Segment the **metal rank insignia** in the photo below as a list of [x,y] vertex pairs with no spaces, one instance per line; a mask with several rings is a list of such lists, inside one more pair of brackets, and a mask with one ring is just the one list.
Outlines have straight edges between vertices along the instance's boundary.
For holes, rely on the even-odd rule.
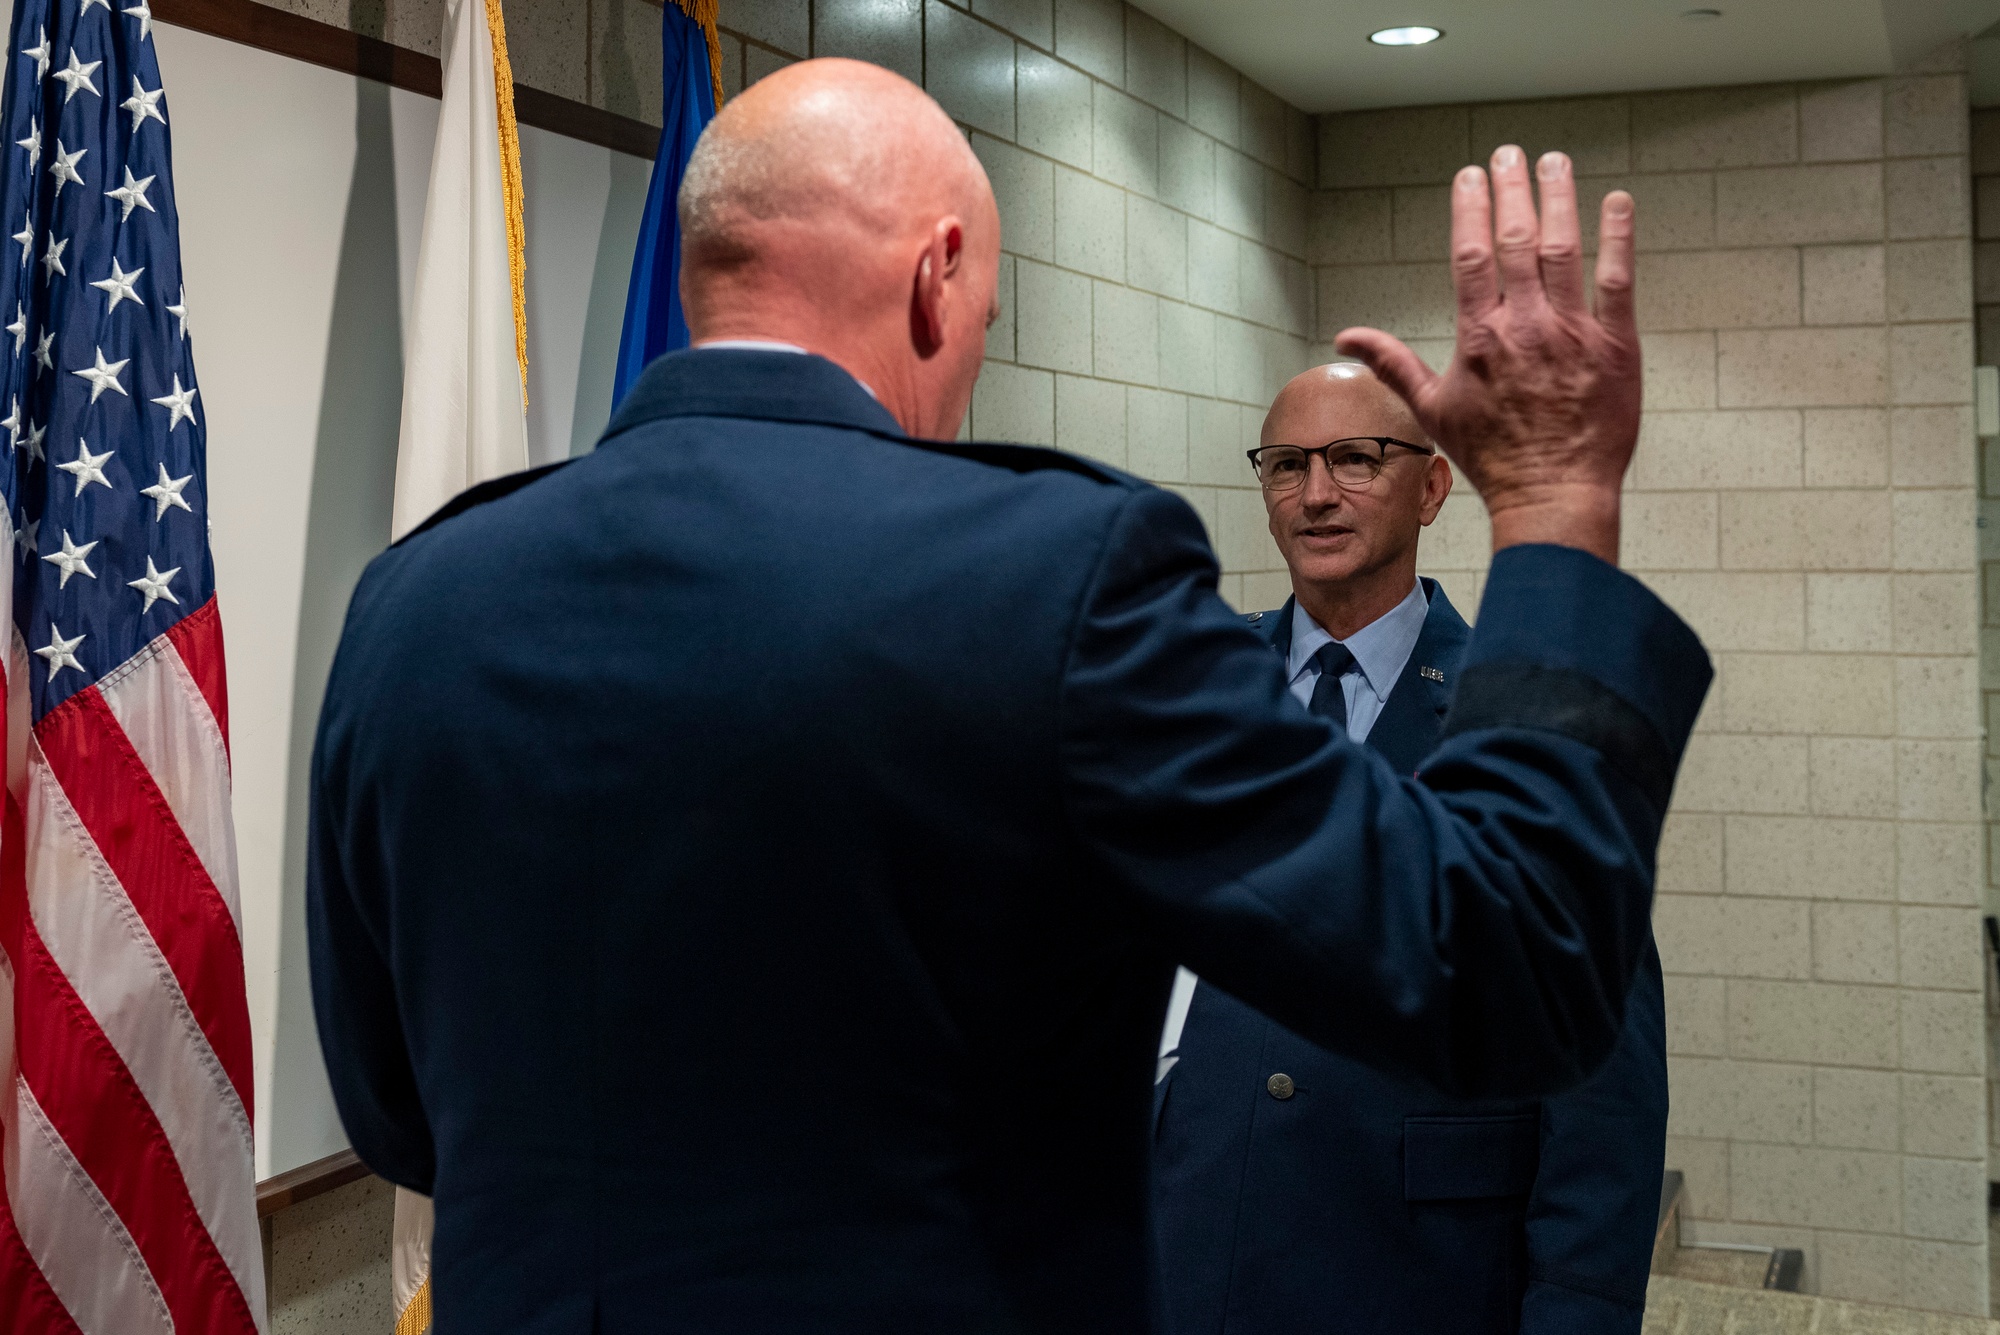
[[1418,674],[1425,679],[1441,684],[1446,680],[1441,670],[1430,666],[1421,666]]

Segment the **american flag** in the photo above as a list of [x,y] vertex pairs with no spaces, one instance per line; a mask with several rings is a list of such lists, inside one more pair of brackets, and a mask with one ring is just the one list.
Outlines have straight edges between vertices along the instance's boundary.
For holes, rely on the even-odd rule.
[[0,234],[12,234],[0,263],[1,537],[13,553],[11,653],[5,654],[7,781],[0,849],[0,1241],[0,1323],[10,1332],[248,1332],[264,1326],[264,1289],[252,1159],[252,1068],[230,808],[223,651],[207,537],[204,414],[192,360],[171,173],[170,127],[146,0],[16,0],[5,82]]

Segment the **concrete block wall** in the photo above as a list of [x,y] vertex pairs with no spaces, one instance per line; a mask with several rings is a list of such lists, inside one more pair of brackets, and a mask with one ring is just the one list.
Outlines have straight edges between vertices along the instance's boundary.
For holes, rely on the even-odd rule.
[[[1662,849],[1656,927],[1666,971],[1673,1106],[1667,1166],[1687,1173],[1690,1237],[1802,1247],[1809,1289],[1832,1296],[1982,1315],[1988,1310],[1986,1057],[1979,916],[1983,896],[1976,455],[1970,408],[1973,341],[1967,111],[1963,74],[1949,58],[1928,72],[1887,79],[1323,116],[1311,243],[1321,341],[1347,324],[1374,323],[1410,339],[1438,365],[1451,355],[1446,185],[1455,169],[1506,141],[1574,156],[1591,217],[1607,189],[1631,189],[1639,207],[1638,303],[1645,348],[1646,414],[1627,498],[1622,560],[1693,621],[1717,659],[1720,676],[1687,759]],[[1488,559],[1486,520],[1469,488],[1460,488],[1425,541],[1422,563],[1469,606]]]
[[1003,219],[1002,306],[967,428],[973,436],[1056,446],[1110,462],[1176,489],[1202,514],[1224,565],[1223,594],[1238,605],[1276,606],[1285,593],[1254,480],[1243,457],[1278,386],[1307,365],[1313,299],[1306,260],[1314,149],[1310,118],[1139,11],[1114,0],[902,0],[862,5],[849,0],[727,0],[730,78],[750,82],[793,57],[839,54],[877,61],[922,83],[967,131],[994,184]]

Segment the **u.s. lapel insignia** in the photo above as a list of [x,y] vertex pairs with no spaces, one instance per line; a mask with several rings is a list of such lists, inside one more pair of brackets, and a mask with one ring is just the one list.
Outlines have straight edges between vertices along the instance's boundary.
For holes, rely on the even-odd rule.
[[1419,675],[1425,679],[1441,684],[1445,681],[1444,674],[1439,669],[1429,666],[1420,666]]

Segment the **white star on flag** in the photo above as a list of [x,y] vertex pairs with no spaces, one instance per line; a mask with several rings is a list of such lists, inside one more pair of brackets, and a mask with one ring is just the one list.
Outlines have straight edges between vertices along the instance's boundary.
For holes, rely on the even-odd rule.
[[108,0],[81,0],[78,15],[80,20],[93,4],[103,6],[110,14],[110,6]]
[[59,273],[66,275],[67,271],[61,260],[61,256],[69,243],[69,238],[58,241],[51,233],[42,263],[45,270],[45,278],[52,278],[54,274]]
[[60,571],[58,587],[63,589],[72,575],[80,573],[93,579],[98,578],[85,559],[89,553],[98,543],[94,541],[78,546],[74,544],[68,531],[64,530],[62,534],[62,551],[46,554],[40,559],[57,566]]
[[156,211],[144,194],[156,178],[152,176],[135,180],[128,165],[124,170],[124,183],[120,187],[104,192],[107,197],[120,201],[123,205],[122,221],[130,217],[135,208],[142,207],[149,211]]
[[44,369],[53,370],[52,346],[55,335],[53,331],[45,331],[38,339],[35,358],[39,366]]
[[15,143],[29,152],[31,168],[39,163],[41,157],[42,137],[36,121],[31,117],[30,135]]
[[64,100],[65,107],[78,91],[88,91],[94,95],[101,95],[89,76],[101,66],[101,60],[85,63],[79,61],[74,47],[72,47],[68,67],[55,73],[53,77],[64,83],[67,88]]
[[144,89],[139,79],[135,76],[132,81],[133,91],[132,96],[120,104],[121,108],[130,111],[132,116],[132,130],[135,134],[142,123],[149,117],[165,125],[166,119],[157,104],[163,95],[163,88],[149,91]]
[[153,403],[166,407],[170,410],[169,433],[184,419],[192,421],[194,414],[192,403],[198,392],[196,387],[182,390],[177,373],[173,378],[173,389],[170,394],[150,399]]
[[17,356],[24,346],[27,334],[27,327],[24,309],[18,302],[16,320],[11,324],[5,326],[5,331],[15,336],[14,352]]
[[122,359],[114,363],[107,363],[100,347],[96,349],[94,367],[77,369],[71,373],[91,382],[92,390],[90,402],[94,404],[105,389],[112,389],[124,396],[128,393],[118,381],[117,376],[128,363],[129,359]]
[[18,443],[23,423],[20,414],[18,397],[12,397],[10,405],[10,413],[8,417],[0,420],[0,429],[6,429],[10,438],[10,449]]
[[141,614],[150,610],[155,601],[162,598],[178,606],[179,599],[168,589],[168,584],[179,572],[178,566],[163,572],[156,569],[150,554],[147,558],[147,575],[128,582],[128,586],[139,590],[145,594],[146,601]]
[[101,465],[112,456],[115,451],[108,449],[103,454],[91,455],[86,441],[79,437],[79,457],[69,462],[56,465],[61,471],[69,472],[77,478],[73,495],[80,496],[87,485],[94,482],[111,489],[112,485],[105,476]]
[[178,304],[166,306],[166,310],[177,318],[179,322],[179,338],[184,341],[187,335],[188,317],[188,308],[185,296],[185,288],[183,283],[181,290],[181,296]]
[[121,301],[129,300],[142,307],[146,304],[134,291],[134,282],[144,271],[144,267],[125,273],[114,256],[112,263],[112,273],[107,279],[91,282],[90,286],[104,291],[109,294],[108,312],[117,308]]
[[34,520],[17,529],[15,535],[15,544],[26,553],[37,553],[37,536],[40,520]]
[[49,675],[51,679],[65,667],[83,671],[82,666],[73,653],[75,649],[87,636],[83,634],[67,639],[61,636],[59,629],[52,619],[50,628],[51,640],[50,645],[32,651],[49,662]]
[[88,152],[88,148],[80,149],[72,153],[65,153],[60,137],[57,139],[56,153],[47,170],[57,179],[56,193],[59,197],[64,184],[72,181],[80,185],[85,184],[84,179],[76,169],[77,163]]
[[24,229],[19,233],[14,234],[11,238],[17,242],[22,248],[21,264],[25,267],[32,256],[32,243],[35,236],[31,212],[24,219]]
[[140,41],[144,41],[150,38],[150,24],[152,17],[149,5],[143,0],[139,5],[121,10],[125,14],[138,18],[140,23]]
[[177,507],[192,513],[192,508],[182,494],[183,489],[192,478],[192,474],[178,478],[171,478],[162,461],[158,466],[159,481],[154,485],[141,489],[141,494],[153,499],[156,504],[156,524],[160,521],[169,508]]
[[30,454],[38,461],[47,461],[43,444],[46,433],[46,426],[30,423],[27,438],[27,448]]
[[37,65],[36,77],[39,82],[45,76],[49,66],[52,52],[46,34],[45,26],[38,26],[38,46],[31,48],[24,48],[20,53],[23,57],[35,59]]

